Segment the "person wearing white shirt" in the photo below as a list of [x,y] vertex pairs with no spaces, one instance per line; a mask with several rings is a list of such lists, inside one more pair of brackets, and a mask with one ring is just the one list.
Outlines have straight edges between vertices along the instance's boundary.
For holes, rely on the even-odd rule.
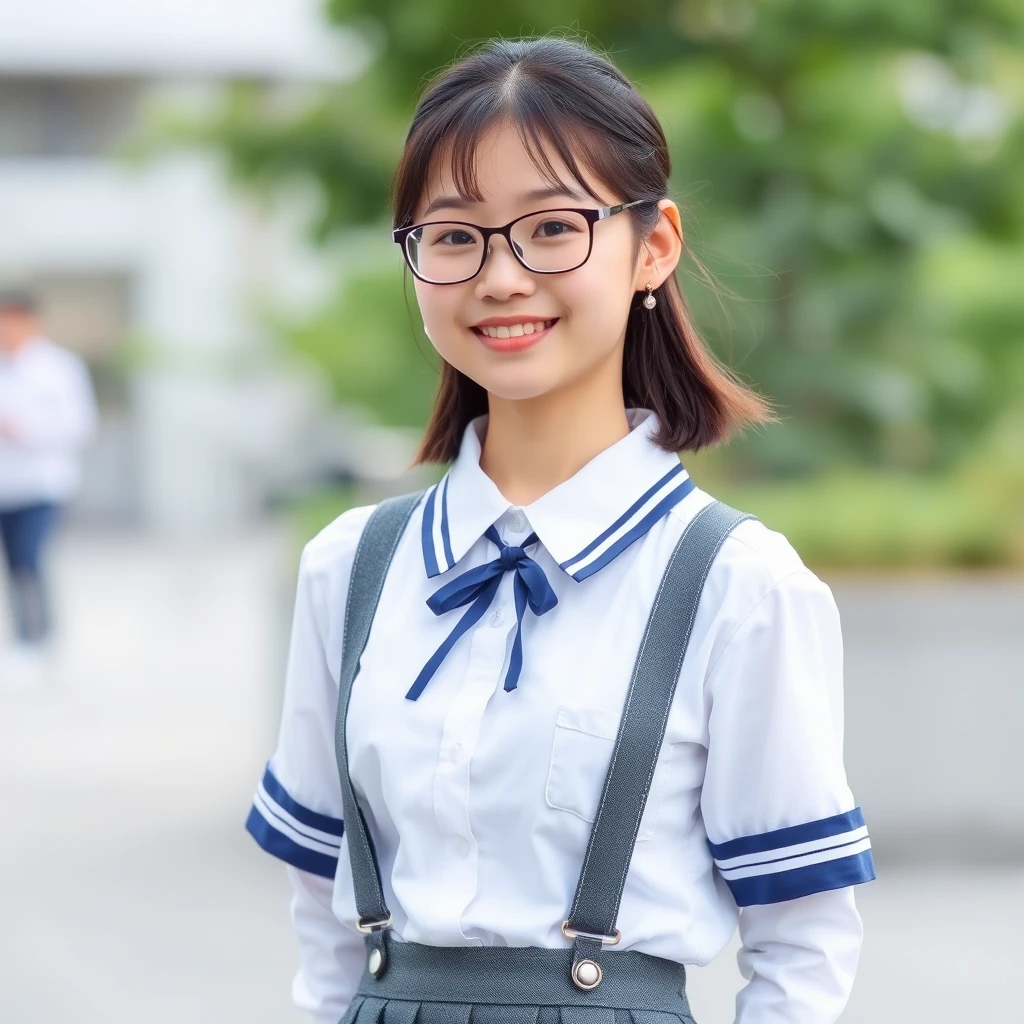
[[16,643],[7,654],[2,671],[7,682],[22,683],[36,681],[43,666],[43,655],[53,627],[43,563],[46,546],[60,512],[76,493],[80,480],[80,450],[95,431],[96,406],[88,370],[80,358],[42,335],[32,296],[26,293],[0,293],[0,530],[8,572]]
[[[712,360],[690,325],[674,273],[683,246],[679,212],[665,196],[669,166],[664,137],[650,108],[610,62],[575,41],[544,39],[492,42],[443,73],[420,100],[395,182],[395,237],[414,276],[426,332],[442,358],[442,380],[419,460],[451,466],[415,504],[394,546],[364,649],[346,633],[354,559],[375,507],[352,508],[306,545],[300,564],[279,740],[257,790],[246,826],[259,845],[288,864],[301,963],[292,994],[318,1024],[469,1021],[469,983],[498,964],[492,1002],[478,1019],[553,1021],[566,1009],[543,993],[510,996],[518,969],[556,961],[568,947],[599,940],[565,929],[609,775],[634,671],[670,560],[685,534],[714,504],[675,455],[719,443],[744,424],[771,421],[766,403]],[[687,635],[621,891],[614,950],[600,953],[596,987],[573,968],[570,1019],[652,1021],[647,982],[625,999],[630,974],[710,962],[739,926],[744,987],[737,999],[736,1024],[833,1024],[848,1001],[863,935],[852,886],[875,877],[869,837],[843,770],[841,732],[842,638],[833,596],[780,533],[749,517],[731,530],[711,564]],[[386,919],[370,921],[359,908],[370,846]],[[407,971],[416,963],[444,964],[447,1004],[428,997],[429,971]],[[336,749],[340,678],[344,696]]]

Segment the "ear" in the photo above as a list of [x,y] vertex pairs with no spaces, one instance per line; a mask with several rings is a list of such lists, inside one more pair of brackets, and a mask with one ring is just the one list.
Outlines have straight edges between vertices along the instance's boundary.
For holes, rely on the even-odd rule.
[[641,243],[634,283],[634,291],[645,290],[649,281],[655,290],[675,271],[682,252],[683,238],[680,215],[676,204],[670,200],[665,199],[658,202],[660,216],[651,234]]

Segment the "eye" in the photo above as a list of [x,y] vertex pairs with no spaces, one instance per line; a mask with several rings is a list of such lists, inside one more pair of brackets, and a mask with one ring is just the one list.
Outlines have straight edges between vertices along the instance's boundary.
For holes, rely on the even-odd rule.
[[436,238],[433,244],[438,245],[462,246],[474,244],[476,240],[475,236],[469,232],[462,229],[451,229],[443,233]]
[[538,224],[535,230],[535,237],[546,238],[556,238],[563,235],[571,233],[576,233],[579,229],[574,225],[564,220],[554,219],[549,219],[543,221]]

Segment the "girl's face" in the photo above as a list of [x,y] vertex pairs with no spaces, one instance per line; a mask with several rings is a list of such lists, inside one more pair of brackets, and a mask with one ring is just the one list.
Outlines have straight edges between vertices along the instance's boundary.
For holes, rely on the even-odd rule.
[[[460,284],[436,285],[415,280],[417,298],[427,335],[442,358],[497,397],[513,400],[530,399],[568,388],[606,370],[617,373],[619,381],[627,318],[632,296],[651,279],[655,288],[665,275],[653,275],[641,259],[634,259],[634,240],[628,211],[594,224],[592,253],[582,266],[561,274],[537,274],[526,269],[514,257],[505,238],[493,235],[484,265],[476,277]],[[547,155],[565,186],[553,186],[535,166],[514,128],[494,128],[482,138],[477,155],[477,180],[482,202],[464,201],[455,187],[448,161],[438,160],[416,211],[414,222],[453,220],[497,227],[525,214],[562,207],[591,208],[628,201],[635,197],[612,195],[594,179],[587,181],[600,203],[579,189],[568,170],[550,150]],[[520,325],[532,325],[533,334],[520,334]]]

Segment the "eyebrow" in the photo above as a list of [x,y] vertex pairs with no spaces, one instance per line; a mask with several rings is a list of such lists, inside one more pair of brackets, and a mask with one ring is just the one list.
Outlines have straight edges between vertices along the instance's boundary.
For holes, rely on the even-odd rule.
[[[523,193],[519,197],[520,203],[524,204],[556,198],[566,198],[578,201],[585,201],[593,198],[578,190],[574,190],[564,184],[537,188]],[[460,196],[447,196],[442,194],[434,198],[426,208],[423,215],[425,217],[442,208],[465,210],[477,204],[473,201]]]

